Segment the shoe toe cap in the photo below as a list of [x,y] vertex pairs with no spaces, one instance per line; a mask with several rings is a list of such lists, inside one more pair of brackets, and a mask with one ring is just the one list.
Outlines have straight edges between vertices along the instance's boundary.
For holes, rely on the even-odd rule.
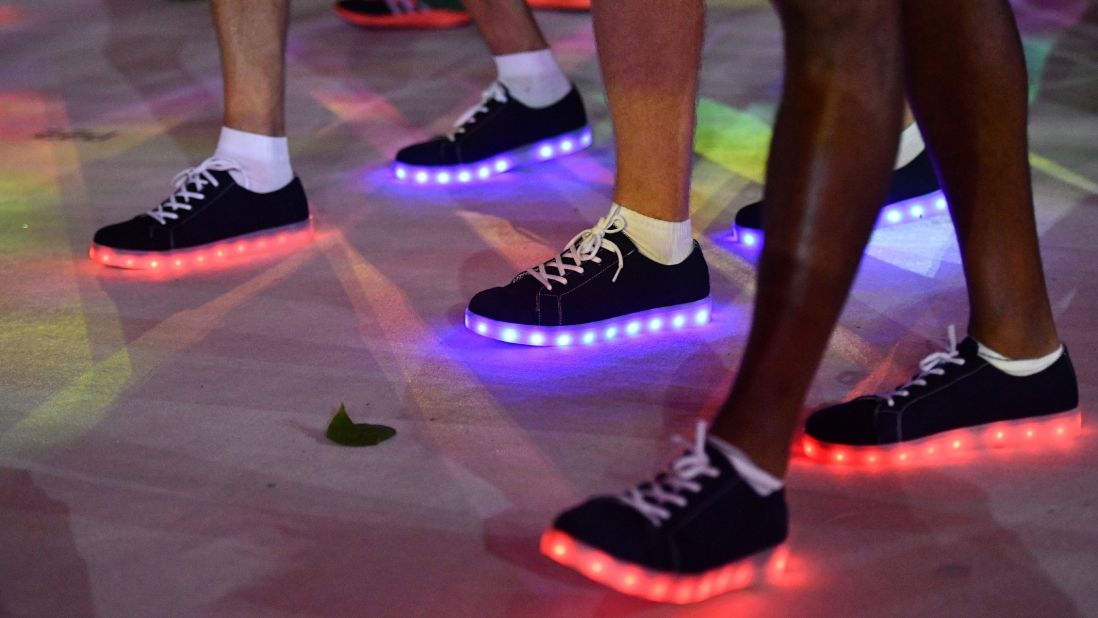
[[538,316],[533,297],[530,293],[522,293],[513,286],[492,288],[477,293],[471,300],[468,308],[471,313],[493,320],[517,324],[530,325],[539,325]]
[[879,443],[877,409],[881,400],[875,397],[861,397],[851,401],[821,409],[810,415],[805,423],[805,433],[814,439],[824,442],[854,446],[875,445]]
[[759,201],[742,207],[737,213],[735,217],[735,224],[741,228],[762,230],[763,202]]
[[613,497],[603,496],[594,498],[558,516],[553,525],[555,529],[565,533],[580,543],[605,552],[617,560],[638,564],[651,568],[666,570],[671,568],[668,554],[662,550],[653,526],[639,513]]
[[409,165],[424,166],[432,166],[453,165],[459,163],[456,150],[452,143],[445,138],[439,137],[421,143],[413,144],[402,149],[396,154],[395,161]]
[[96,231],[93,237],[93,242],[97,245],[123,250],[144,251],[163,249],[159,245],[156,235],[145,222],[143,217],[137,217],[127,221],[106,226]]

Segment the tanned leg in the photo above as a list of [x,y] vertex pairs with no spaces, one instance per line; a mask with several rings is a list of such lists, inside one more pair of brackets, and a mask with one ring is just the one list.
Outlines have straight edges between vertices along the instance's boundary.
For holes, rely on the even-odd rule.
[[[1038,245],[1027,155],[1027,81],[1021,43],[1010,6],[1005,0],[905,0],[902,10],[909,93],[939,172],[949,202],[962,253],[970,303],[969,334],[994,350],[1011,358],[1035,358],[1052,352],[1059,344],[1048,297]],[[948,67],[950,79],[942,80],[943,68]]]
[[614,200],[634,211],[663,221],[683,221],[689,218],[688,193],[692,154],[699,66],[704,24],[704,8],[702,0],[675,0],[673,10],[655,10],[652,0],[599,0],[591,4],[602,71],[616,138],[617,165]]
[[491,52],[495,56],[546,49],[548,45],[539,29],[527,4],[521,0],[464,0],[463,4],[472,17],[478,29],[485,40]]
[[270,136],[284,136],[285,52],[288,20],[289,0],[212,0],[211,6],[219,43],[224,79],[225,108],[223,125],[230,128]]
[[902,119],[900,8],[896,0],[784,0],[778,6],[785,34],[785,83],[769,157],[766,184],[765,245],[760,259],[754,317],[747,348],[730,396],[715,422],[713,433],[740,447],[766,470],[780,477],[787,470],[790,440],[806,393],[842,308],[888,187]]

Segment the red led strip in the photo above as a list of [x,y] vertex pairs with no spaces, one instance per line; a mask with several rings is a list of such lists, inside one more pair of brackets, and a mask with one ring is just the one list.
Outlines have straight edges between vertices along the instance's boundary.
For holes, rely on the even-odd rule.
[[308,245],[313,239],[313,227],[311,220],[304,223],[192,248],[161,252],[144,252],[124,251],[92,243],[89,249],[89,258],[98,264],[118,268],[168,274],[184,274],[195,270],[212,268],[236,262],[242,258],[287,252]]
[[543,534],[540,544],[541,552],[553,561],[572,569],[594,581],[628,595],[643,598],[651,601],[684,604],[700,602],[720,594],[743,589],[762,582],[773,583],[785,574],[788,564],[788,551],[782,546],[743,560],[696,575],[684,575],[651,570],[632,563],[618,560],[601,551],[585,545],[562,531],[550,529]]
[[822,463],[853,466],[874,467],[944,460],[956,454],[991,448],[1061,445],[1066,444],[1071,436],[1078,434],[1081,428],[1082,416],[1080,409],[1068,412],[1047,416],[994,423],[940,433],[926,438],[882,446],[852,446],[823,442],[806,435],[801,439],[801,450],[805,457]]

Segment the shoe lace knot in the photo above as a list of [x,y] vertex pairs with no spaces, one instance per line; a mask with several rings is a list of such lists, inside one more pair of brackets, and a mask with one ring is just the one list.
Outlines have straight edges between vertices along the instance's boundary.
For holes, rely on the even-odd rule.
[[705,421],[698,421],[693,443],[678,435],[673,437],[673,443],[686,447],[687,451],[671,463],[668,470],[657,475],[654,480],[630,489],[617,498],[640,513],[655,527],[659,527],[672,516],[668,504],[681,508],[688,505],[687,493],[698,493],[702,488],[699,478],[704,477],[717,478],[721,471],[713,465],[705,449],[707,430]]
[[[616,282],[617,278],[624,266],[624,259],[621,250],[612,240],[605,238],[606,234],[624,231],[627,223],[620,213],[620,206],[614,206],[606,216],[600,219],[594,226],[579,233],[568,242],[561,254],[546,262],[525,271],[536,279],[550,291],[553,289],[552,282],[568,285],[567,276],[569,272],[584,273],[583,263],[589,261],[599,265],[603,259],[597,255],[601,249],[605,248],[616,255],[618,264],[611,282]],[[557,273],[550,272],[550,268],[555,269]]]
[[965,359],[960,357],[960,353],[957,349],[956,333],[954,325],[950,325],[947,330],[949,345],[945,350],[932,353],[922,359],[919,363],[919,373],[906,383],[885,396],[888,406],[894,407],[896,398],[910,397],[912,387],[923,387],[927,386],[926,378],[932,375],[944,375],[947,365],[958,365],[962,367],[965,363]]
[[480,101],[465,111],[455,122],[453,126],[454,130],[447,136],[451,142],[456,140],[457,135],[465,133],[468,126],[474,124],[477,120],[478,114],[489,112],[489,104],[493,101],[505,104],[508,100],[508,95],[506,90],[500,82],[494,82],[490,87],[483,92]]
[[249,187],[248,179],[239,163],[230,159],[218,157],[210,157],[198,165],[179,172],[171,181],[174,191],[169,197],[155,208],[147,212],[148,215],[163,225],[168,219],[179,219],[178,211],[189,211],[192,207],[191,200],[201,200],[205,198],[203,190],[206,186],[218,187],[220,182],[212,175],[212,171],[226,171],[235,170],[240,172],[244,182],[244,189]]

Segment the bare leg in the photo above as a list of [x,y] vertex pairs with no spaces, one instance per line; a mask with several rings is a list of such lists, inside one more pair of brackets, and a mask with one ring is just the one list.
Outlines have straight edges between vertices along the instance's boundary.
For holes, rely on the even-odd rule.
[[765,222],[766,243],[760,261],[754,319],[746,351],[730,397],[717,419],[713,433],[744,449],[762,468],[780,477],[787,469],[790,439],[805,395],[842,308],[887,189],[901,124],[902,102],[900,31],[900,7],[891,0],[846,0],[823,3],[812,0],[789,0],[778,3],[785,33],[786,79],[769,158],[766,189],[767,215]]
[[688,192],[693,140],[699,65],[704,23],[704,8],[701,0],[677,0],[673,11],[653,10],[651,0],[605,0],[593,3],[592,11],[602,70],[615,131],[617,159],[614,201],[647,216],[666,221],[683,221],[689,218]]
[[[1020,40],[1009,4],[1004,0],[973,0],[959,3],[950,0],[906,0],[903,9],[909,90],[921,127],[932,150],[949,201],[963,256],[971,311],[969,329],[971,336],[1010,358],[1034,358],[1055,350],[1059,343],[1049,304],[1038,245],[1027,156],[1027,102],[1025,66]],[[949,65],[951,80],[941,80],[941,67]]]
[[495,56],[546,49],[548,46],[527,4],[522,0],[464,0],[464,6],[470,14],[491,52]]
[[233,129],[271,136],[285,135],[284,118],[285,54],[289,0],[211,0],[212,11],[219,42],[224,78],[225,104],[224,125]]

